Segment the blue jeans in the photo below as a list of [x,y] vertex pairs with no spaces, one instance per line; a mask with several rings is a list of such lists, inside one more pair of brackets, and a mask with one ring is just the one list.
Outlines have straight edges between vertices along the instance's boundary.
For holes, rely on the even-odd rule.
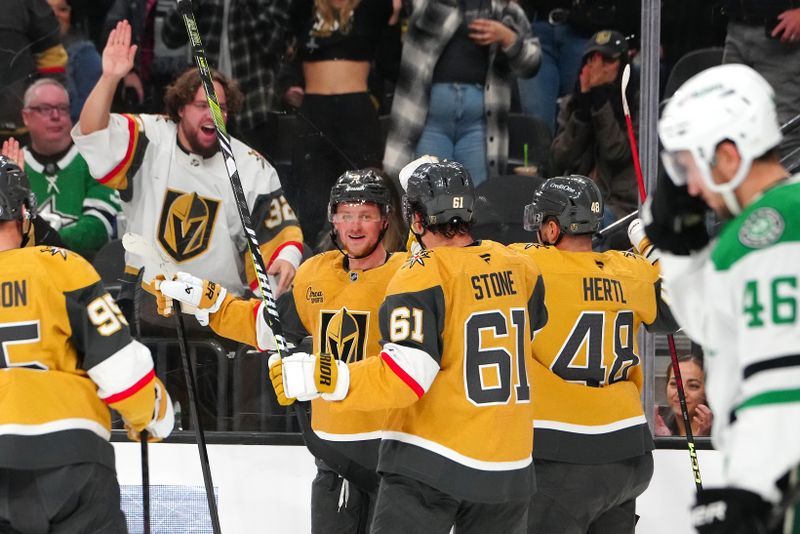
[[486,140],[486,129],[484,117],[484,97],[482,85],[451,83],[437,83],[432,85],[428,113],[425,125],[416,148],[416,157],[427,154],[460,162],[466,167],[476,186],[487,179]]
[[545,20],[532,21],[532,32],[540,41],[542,53],[541,67],[533,78],[518,80],[521,107],[524,114],[536,117],[543,121],[554,134],[556,125],[557,99],[572,92],[577,81],[586,45],[590,37],[576,31],[568,24],[552,25]]

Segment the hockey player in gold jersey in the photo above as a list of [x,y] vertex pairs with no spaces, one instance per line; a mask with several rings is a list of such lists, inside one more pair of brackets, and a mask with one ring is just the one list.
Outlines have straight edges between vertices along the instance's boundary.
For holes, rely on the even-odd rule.
[[406,219],[425,248],[408,259],[389,284],[380,312],[381,356],[346,365],[323,354],[298,354],[282,359],[271,359],[270,375],[279,398],[324,398],[336,414],[383,407],[389,410],[383,433],[378,465],[382,477],[371,533],[448,533],[454,524],[456,533],[524,533],[527,504],[535,485],[531,456],[531,395],[526,368],[530,361],[532,335],[547,322],[542,283],[537,267],[527,258],[491,241],[475,242],[471,234],[475,193],[471,179],[462,165],[452,162],[420,164],[409,178],[404,204]]
[[96,272],[82,257],[63,249],[45,246],[21,248],[23,219],[33,215],[35,204],[24,173],[6,158],[0,156],[0,532],[30,533],[49,532],[127,532],[115,471],[114,450],[108,442],[110,435],[110,406],[123,416],[133,439],[146,429],[155,440],[168,436],[173,426],[173,414],[169,395],[154,374],[152,359],[148,349],[131,338],[126,322],[111,296],[105,291]]
[[[387,252],[381,241],[388,227],[392,200],[390,190],[382,178],[372,170],[345,171],[330,192],[329,219],[332,224],[332,241],[340,250],[321,253],[301,264],[292,291],[277,299],[281,322],[288,341],[296,344],[312,335],[314,353],[325,352],[346,363],[357,362],[379,353],[378,312],[387,284],[404,260],[404,256]],[[312,487],[312,534],[358,534],[367,533],[375,496],[340,477],[321,459],[317,459],[318,472]],[[319,437],[357,463],[373,471],[377,468],[379,437],[385,417],[383,409],[334,414],[329,404],[318,398],[312,402],[312,428]],[[236,299],[216,292],[219,309],[210,315],[209,324],[217,334],[264,349],[275,347],[264,318],[261,301]],[[164,295],[187,302],[186,287],[195,295],[204,294],[208,283],[185,274],[179,274],[179,281],[159,283],[160,301],[165,302]]]
[[510,247],[534,259],[541,270],[547,292],[548,325],[533,339],[533,363],[530,367],[531,386],[535,393],[533,406],[535,439],[533,449],[538,485],[528,513],[529,533],[556,532],[567,534],[583,534],[589,532],[633,532],[635,523],[635,500],[647,487],[653,472],[652,437],[641,406],[642,367],[636,340],[641,324],[673,330],[675,324],[660,298],[659,270],[640,255],[620,251],[592,252],[592,237],[597,230],[603,211],[602,194],[591,179],[579,175],[551,178],[541,185],[525,212],[525,228],[538,233],[538,244],[515,244]]

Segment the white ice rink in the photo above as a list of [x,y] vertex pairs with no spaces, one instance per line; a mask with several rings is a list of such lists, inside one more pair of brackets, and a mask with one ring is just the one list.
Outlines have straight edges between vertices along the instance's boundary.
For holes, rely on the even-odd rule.
[[[303,446],[208,445],[213,480],[217,490],[221,525],[223,534],[248,534],[257,533],[304,534],[310,532],[310,485],[315,473],[313,459]],[[691,534],[688,511],[695,490],[688,454],[685,450],[656,450],[655,455],[655,474],[648,490],[638,501],[637,512],[641,517],[636,534]],[[192,486],[202,488],[203,482],[197,447],[192,444],[154,444],[149,447],[151,485]],[[140,447],[133,443],[114,443],[120,485],[136,485],[141,484]],[[704,483],[710,487],[719,479],[721,466],[719,455],[714,451],[698,451],[700,468]],[[166,531],[153,528],[153,534],[160,534]],[[186,529],[179,534],[188,534]]]

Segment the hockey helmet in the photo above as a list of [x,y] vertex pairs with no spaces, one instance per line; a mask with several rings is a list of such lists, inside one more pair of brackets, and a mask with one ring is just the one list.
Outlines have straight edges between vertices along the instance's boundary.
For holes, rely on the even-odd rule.
[[471,176],[461,163],[444,160],[440,162],[423,163],[415,169],[409,178],[403,204],[404,216],[407,222],[411,225],[413,213],[417,211],[422,214],[425,226],[458,222],[469,223],[473,221],[473,211],[475,200],[475,191]]
[[15,163],[4,156],[0,156],[0,221],[17,220],[25,218],[32,218],[35,212],[36,202],[35,196],[31,191],[26,173]]
[[[681,86],[665,106],[658,128],[663,148],[662,159],[669,175],[677,186],[686,185],[689,175],[697,171],[708,189],[721,193],[730,207],[730,199],[736,202],[733,193],[745,178],[753,161],[778,145],[782,138],[776,111],[774,91],[767,81],[752,68],[741,64],[725,64],[707,69],[692,77]],[[730,182],[718,183],[712,178],[711,169],[715,164],[716,147],[725,140],[734,142],[742,160],[736,175]],[[738,212],[738,202],[735,206],[734,213]]]
[[581,175],[572,175],[549,178],[534,193],[533,201],[525,207],[523,225],[526,230],[537,232],[549,216],[555,218],[562,232],[569,235],[594,234],[599,228],[603,213],[604,206],[601,192],[592,179]]
[[332,222],[338,205],[342,203],[374,203],[378,205],[384,216],[390,212],[392,205],[392,195],[383,178],[375,171],[371,169],[345,171],[338,179],[331,190],[328,208],[328,220]]

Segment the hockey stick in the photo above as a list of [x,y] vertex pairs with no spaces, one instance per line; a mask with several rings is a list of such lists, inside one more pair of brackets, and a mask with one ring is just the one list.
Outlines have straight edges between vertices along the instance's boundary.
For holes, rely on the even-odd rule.
[[[200,422],[198,408],[195,395],[196,390],[196,382],[193,368],[188,353],[188,344],[181,315],[181,307],[179,302],[173,302],[175,310],[178,340],[190,409],[190,418],[195,431],[204,483],[213,530],[215,534],[220,534],[221,530],[215,496],[213,490],[213,483],[204,432]],[[158,265],[162,273],[171,279],[177,271],[176,267],[167,259],[162,256],[153,243],[149,242],[139,235],[131,233],[126,233],[121,240],[126,251],[150,260]],[[142,442],[143,474],[143,488],[146,451],[146,442],[143,438]],[[147,519],[149,523],[149,507]]]
[[195,430],[206,494],[214,533],[221,534],[220,522],[213,488],[213,484],[207,448],[203,428],[199,417],[198,406],[195,395],[197,388],[194,371],[188,350],[188,343],[184,327],[180,302],[174,302],[179,345],[187,388],[187,393],[190,406],[190,419]]
[[[686,439],[689,452],[696,490],[699,495],[703,488],[694,438],[691,427],[685,396],[685,392],[680,372],[678,358],[673,335],[668,333],[667,338],[673,372],[675,379],[683,421],[686,433]],[[621,94],[623,109],[626,121],[628,135],[639,191],[640,200],[643,204],[646,199],[646,192],[645,185],[630,113],[626,92],[630,77],[630,64],[626,64],[623,71],[621,82]]]
[[149,470],[149,463],[148,442],[149,434],[146,430],[140,431],[141,455],[142,483],[143,528],[143,534],[150,534],[150,493]]
[[[252,261],[265,311],[264,318],[275,336],[279,356],[284,357],[287,352],[287,345],[280,321],[275,300],[267,278],[265,265],[258,244],[257,235],[254,229],[234,158],[229,138],[218,102],[210,70],[192,9],[191,0],[178,0],[178,9],[186,27],[193,56],[199,72],[214,123],[221,152],[223,157],[241,222],[246,236],[250,257]],[[378,474],[354,462],[343,454],[323,442],[312,430],[304,407],[296,401],[293,406],[307,447],[314,456],[320,459],[340,475],[369,492],[376,490],[379,482]]]

